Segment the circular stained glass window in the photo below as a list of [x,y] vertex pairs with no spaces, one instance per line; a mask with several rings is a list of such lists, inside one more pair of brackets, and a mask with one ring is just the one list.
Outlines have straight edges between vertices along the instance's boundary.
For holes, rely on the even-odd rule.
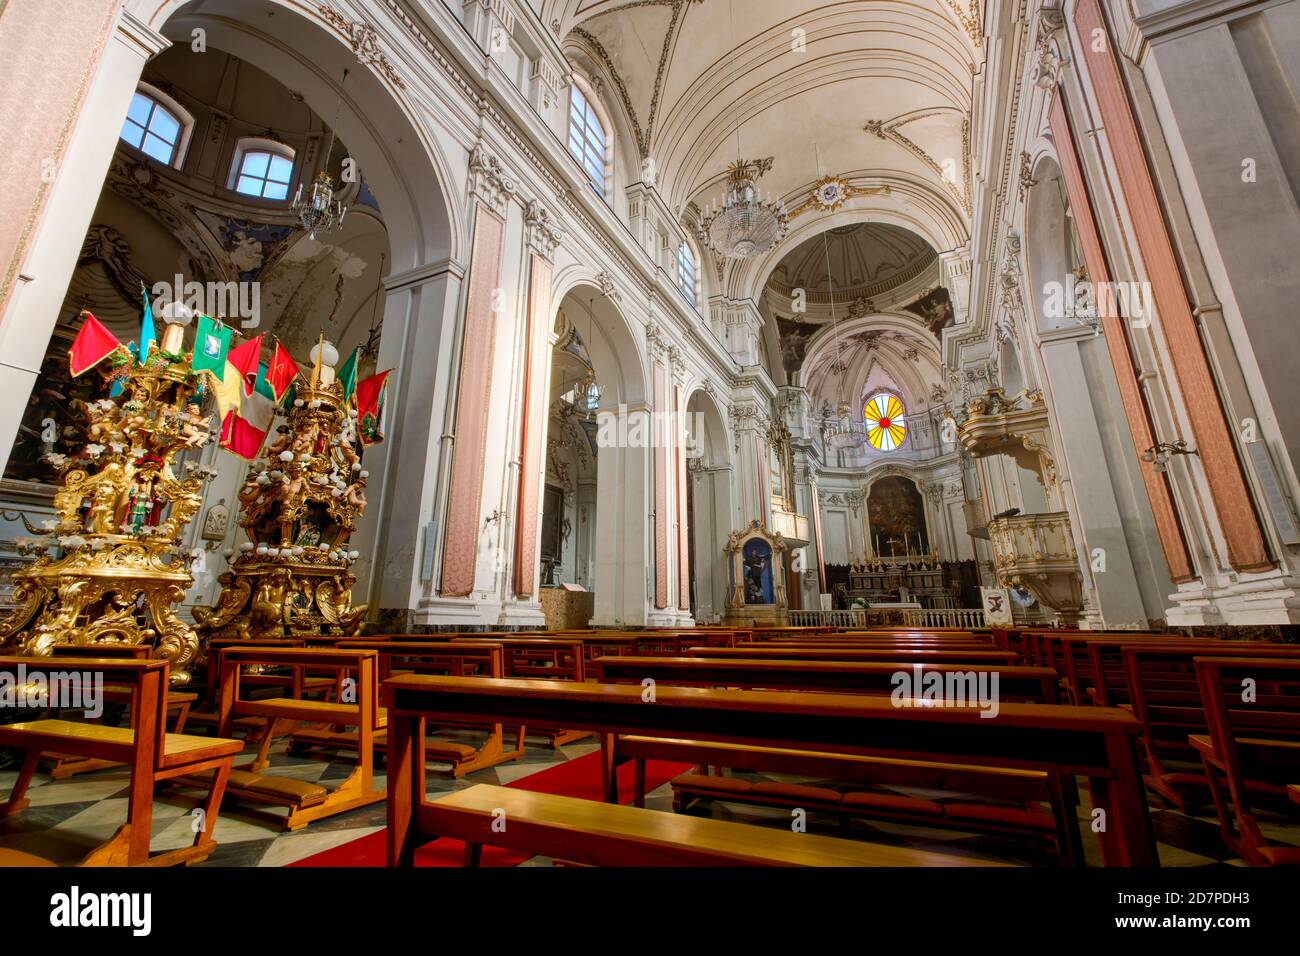
[[897,397],[888,393],[880,393],[869,399],[865,406],[864,413],[868,441],[875,448],[882,451],[893,451],[901,446],[906,435],[905,408]]

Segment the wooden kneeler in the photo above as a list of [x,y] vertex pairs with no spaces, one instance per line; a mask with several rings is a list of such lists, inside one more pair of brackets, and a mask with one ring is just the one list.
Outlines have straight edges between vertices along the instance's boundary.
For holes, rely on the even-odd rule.
[[[239,800],[288,808],[287,817],[270,817],[287,830],[299,830],[312,822],[386,799],[386,787],[374,786],[374,745],[376,728],[384,725],[384,715],[379,705],[377,691],[377,653],[373,650],[242,648],[223,648],[218,664],[220,673],[219,734],[224,736],[237,718],[252,716],[265,718],[269,724],[254,760],[232,771],[226,792]],[[291,733],[302,723],[357,727],[357,767],[346,781],[331,791],[317,784],[261,772],[269,765],[268,752],[273,738]],[[249,664],[293,667],[292,696],[250,700],[240,699],[241,669]],[[332,702],[302,699],[303,671],[308,668],[334,670],[355,680],[355,701]]]

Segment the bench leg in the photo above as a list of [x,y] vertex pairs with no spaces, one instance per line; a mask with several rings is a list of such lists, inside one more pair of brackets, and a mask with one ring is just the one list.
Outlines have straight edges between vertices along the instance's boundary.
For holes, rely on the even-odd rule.
[[29,800],[25,799],[25,794],[33,777],[41,756],[41,750],[29,750],[26,754],[17,779],[7,801],[0,804],[0,817],[8,816],[21,811],[29,804]]
[[1134,739],[1112,734],[1107,737],[1107,749],[1113,777],[1090,777],[1089,787],[1094,807],[1105,810],[1104,828],[1098,835],[1104,866],[1159,866],[1159,861]]
[[198,847],[210,844],[216,846],[212,836],[234,758],[221,763],[215,770],[208,796],[202,807],[204,827],[195,837],[193,846]]
[[646,788],[646,758],[642,757],[638,757],[635,761],[634,806],[638,808],[644,808],[645,804]]
[[463,866],[467,867],[479,867],[481,864],[482,848],[482,844],[466,842],[465,847]]
[[266,732],[260,743],[258,753],[252,762],[239,769],[257,772],[262,770],[269,766],[268,752],[270,747],[277,734],[277,730],[284,724],[292,725],[294,721],[287,721],[280,718],[268,719]]
[[605,802],[618,804],[617,770],[616,735],[601,733],[601,752],[602,792]]

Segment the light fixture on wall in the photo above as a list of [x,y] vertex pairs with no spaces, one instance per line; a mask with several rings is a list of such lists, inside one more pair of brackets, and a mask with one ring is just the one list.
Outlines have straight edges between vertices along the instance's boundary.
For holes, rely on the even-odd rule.
[[315,239],[318,232],[328,232],[342,224],[348,207],[335,198],[336,187],[327,169],[335,140],[335,132],[348,70],[344,70],[340,86],[334,121],[330,128],[329,142],[320,171],[311,185],[311,192],[304,198],[302,182],[300,183],[291,207],[311,239]]
[[1100,336],[1102,332],[1101,318],[1095,300],[1085,266],[1080,265],[1072,273],[1074,280],[1070,289],[1070,294],[1065,305],[1065,317],[1079,325],[1085,326],[1091,329],[1094,336]]
[[1172,443],[1166,442],[1160,442],[1144,451],[1141,456],[1144,462],[1151,463],[1156,471],[1162,473],[1167,472],[1167,463],[1173,456],[1188,455],[1199,455],[1198,450],[1188,448],[1186,440],[1180,440]]

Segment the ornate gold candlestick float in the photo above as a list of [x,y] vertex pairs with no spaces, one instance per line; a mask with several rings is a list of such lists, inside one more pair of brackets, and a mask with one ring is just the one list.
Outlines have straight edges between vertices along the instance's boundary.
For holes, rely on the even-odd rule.
[[360,555],[348,547],[355,520],[364,512],[367,472],[362,468],[356,445],[380,438],[370,427],[380,410],[383,375],[367,380],[352,403],[356,352],[338,376],[334,370],[339,357],[333,346],[323,340],[312,350],[313,370],[308,385],[299,385],[273,441],[253,463],[238,496],[243,508],[239,522],[250,539],[226,557],[233,558],[230,569],[218,578],[224,588],[214,609],[195,613],[202,635],[259,639],[280,638],[297,633],[355,635],[361,630],[367,606],[351,604],[351,589],[356,580],[350,569]]
[[[153,644],[155,657],[171,660],[173,683],[188,683],[188,667],[197,649],[197,635],[172,609],[192,584],[190,565],[197,553],[181,550],[181,535],[201,505],[201,486],[216,472],[191,461],[177,462],[181,453],[202,448],[210,439],[210,418],[201,412],[202,374],[182,345],[187,312],[167,324],[161,343],[155,345],[152,314],[146,298],[139,355],[133,354],[88,312],[70,352],[73,377],[98,366],[112,384],[111,396],[84,405],[89,441],[73,455],[53,453],[45,457],[60,473],[63,487],[54,496],[57,519],[46,522],[47,535],[19,542],[20,552],[39,555],[31,566],[14,574],[16,608],[0,618],[0,646],[28,655],[49,656],[54,644]],[[204,317],[209,329],[221,326]]]

